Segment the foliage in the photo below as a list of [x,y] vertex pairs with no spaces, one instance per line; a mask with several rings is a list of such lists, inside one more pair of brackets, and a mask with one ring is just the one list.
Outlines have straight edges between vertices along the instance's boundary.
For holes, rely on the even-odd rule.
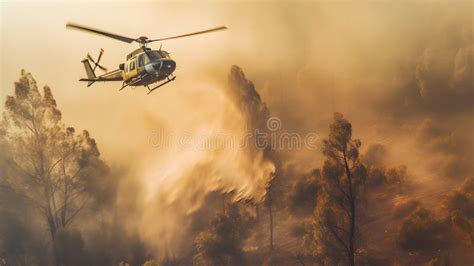
[[387,179],[385,173],[385,168],[379,167],[370,167],[368,170],[368,184],[372,186],[379,186],[383,185],[387,183]]
[[464,182],[460,189],[454,191],[448,195],[445,201],[445,204],[449,212],[449,218],[454,230],[457,234],[463,241],[466,245],[470,246],[474,246],[474,178],[467,178]]
[[322,171],[322,176],[323,194],[315,212],[315,217],[313,223],[312,235],[309,239],[313,239],[315,249],[314,253],[322,259],[328,264],[347,264],[354,265],[355,261],[355,253],[357,249],[358,229],[358,222],[361,211],[360,207],[364,194],[364,186],[367,174],[366,169],[359,159],[359,149],[361,145],[360,140],[352,139],[352,125],[340,114],[335,112],[334,121],[330,126],[330,132],[328,138],[323,141],[323,153],[326,157]]
[[292,214],[298,216],[306,216],[312,214],[315,207],[316,207],[318,196],[321,190],[321,186],[320,182],[321,176],[321,169],[314,169],[309,175],[305,175],[294,183],[290,192],[288,195],[288,199],[289,209]]
[[[36,82],[30,73],[22,71],[20,80],[15,83],[15,96],[7,96],[4,115],[4,125],[5,129],[4,138],[7,143],[8,149],[6,172],[2,178],[6,187],[22,197],[39,212],[48,228],[53,244],[53,249],[57,265],[61,256],[57,248],[56,237],[58,231],[69,227],[80,212],[97,197],[108,190],[108,185],[99,179],[107,180],[108,167],[100,158],[100,154],[95,141],[86,130],[77,134],[74,128],[65,126],[61,120],[61,113],[58,108],[50,88],[45,86],[42,93],[38,89]],[[96,186],[99,182],[103,186]]]
[[362,156],[361,159],[367,169],[368,174],[367,179],[367,184],[371,186],[376,187],[384,185],[397,184],[401,184],[404,180],[407,174],[406,166],[402,165],[394,167],[386,167],[387,161],[388,156],[389,158],[389,153],[387,149],[384,145],[380,144],[371,144]]
[[384,185],[397,184],[401,184],[405,180],[407,175],[407,171],[406,166],[402,165],[401,166],[393,167],[385,168],[387,167],[381,167],[371,166],[367,167],[367,184],[371,186],[376,187]]
[[418,208],[408,217],[404,221],[401,227],[398,238],[399,244],[404,250],[412,252],[419,252],[427,254],[436,252],[437,250],[449,248],[453,242],[452,233],[449,224],[446,220],[436,218],[429,210],[422,208]]
[[211,221],[209,229],[199,234],[195,239],[195,245],[197,253],[194,260],[197,265],[242,265],[243,261],[243,249],[244,240],[249,237],[251,227],[254,221],[246,212],[240,210],[238,204],[233,204],[228,207],[227,212],[219,214]]
[[426,209],[419,207],[404,219],[399,232],[398,238],[398,242],[401,248],[409,252],[415,252],[428,257],[432,258],[426,265],[452,265],[461,263],[467,260],[472,260],[472,255],[465,251],[471,250],[474,243],[474,235],[473,231],[474,225],[474,179],[465,179],[464,184],[459,188],[446,195],[444,200],[445,210],[442,215],[433,213]]

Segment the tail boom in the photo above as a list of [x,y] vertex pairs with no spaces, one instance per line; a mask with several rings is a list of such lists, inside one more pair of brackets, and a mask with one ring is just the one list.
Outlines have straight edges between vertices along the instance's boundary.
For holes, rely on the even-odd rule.
[[[88,80],[93,80],[97,79],[97,78],[92,68],[88,59],[81,60],[84,65]],[[91,86],[95,81],[89,81],[87,87]]]

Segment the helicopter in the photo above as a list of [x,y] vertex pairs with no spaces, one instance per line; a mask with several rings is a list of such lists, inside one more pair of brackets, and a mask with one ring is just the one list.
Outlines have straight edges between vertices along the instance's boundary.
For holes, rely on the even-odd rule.
[[[88,82],[88,87],[98,81],[102,81],[106,82],[113,81],[122,81],[122,85],[120,91],[127,87],[144,86],[148,89],[148,94],[168,83],[175,80],[176,76],[172,75],[176,68],[176,62],[170,56],[169,52],[162,50],[160,45],[159,51],[146,47],[149,43],[185,37],[227,29],[227,27],[222,26],[201,31],[163,38],[153,39],[143,36],[136,38],[131,38],[76,24],[72,23],[67,23],[65,28],[80,30],[105,36],[128,43],[137,42],[140,47],[127,55],[125,63],[120,64],[118,69],[108,72],[104,66],[100,65],[100,61],[104,52],[101,48],[97,60],[94,60],[88,52],[86,58],[81,61],[84,65],[87,77],[79,80]],[[99,68],[107,73],[97,76],[94,71]],[[151,88],[149,87],[155,83],[159,83],[155,87]]]

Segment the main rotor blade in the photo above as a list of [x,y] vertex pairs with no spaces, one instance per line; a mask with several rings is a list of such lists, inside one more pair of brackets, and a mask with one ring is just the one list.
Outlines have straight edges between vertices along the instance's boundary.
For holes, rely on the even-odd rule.
[[111,33],[106,32],[99,30],[87,27],[72,23],[67,23],[66,26],[68,28],[72,28],[80,30],[82,30],[98,34],[102,35],[118,40],[129,43],[131,43],[136,40],[135,39]]
[[226,26],[222,26],[220,27],[214,28],[202,31],[191,33],[175,36],[163,38],[150,40],[149,42],[160,41],[179,38],[190,36],[207,33],[216,31],[228,29],[227,28]]

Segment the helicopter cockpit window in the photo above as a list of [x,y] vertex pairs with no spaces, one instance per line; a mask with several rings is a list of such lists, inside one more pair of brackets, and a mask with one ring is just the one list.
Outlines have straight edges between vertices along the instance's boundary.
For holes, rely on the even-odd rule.
[[[164,51],[150,51],[146,53],[149,61],[152,61],[164,58],[167,59],[169,59],[170,58],[168,53]],[[148,63],[147,61],[146,63]]]
[[130,62],[130,71],[136,70],[135,69],[135,61],[131,61],[133,62]]
[[144,63],[145,58],[144,54],[140,54],[138,58],[138,67],[140,67],[144,66],[145,62]]
[[147,52],[148,57],[150,61],[157,60],[157,59],[161,59],[161,57],[159,53],[157,52],[159,51],[149,51],[151,52]]
[[162,58],[170,59],[168,58],[170,58],[168,52],[164,51],[158,51],[158,52]]

